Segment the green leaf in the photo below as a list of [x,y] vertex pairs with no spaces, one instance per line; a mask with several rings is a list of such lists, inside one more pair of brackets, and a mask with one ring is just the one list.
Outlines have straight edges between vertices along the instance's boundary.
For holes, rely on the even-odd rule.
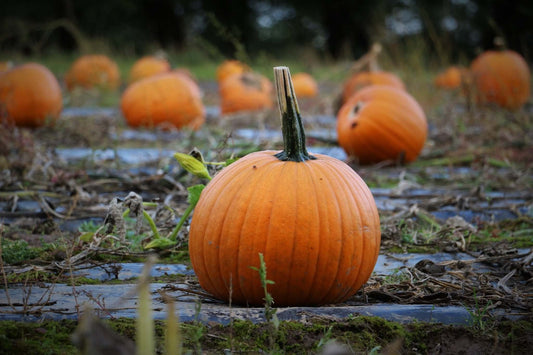
[[167,238],[162,237],[151,240],[148,244],[144,246],[144,249],[164,249],[172,247],[176,245],[176,242]]
[[205,187],[206,186],[202,184],[198,184],[198,185],[191,186],[187,188],[188,192],[188,196],[187,201],[190,205],[194,207],[197,203],[200,197],[201,193]]
[[187,154],[181,153],[175,153],[174,156],[180,165],[187,171],[192,174],[201,178],[205,178],[211,180],[211,176],[210,176],[206,166],[200,161],[193,156]]

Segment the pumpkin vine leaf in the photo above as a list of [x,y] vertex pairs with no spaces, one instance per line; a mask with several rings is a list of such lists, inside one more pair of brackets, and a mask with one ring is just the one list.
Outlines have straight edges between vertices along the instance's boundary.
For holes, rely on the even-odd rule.
[[188,196],[187,201],[189,205],[196,206],[200,197],[201,193],[205,187],[206,186],[202,184],[198,184],[198,185],[191,186],[187,188],[188,192]]

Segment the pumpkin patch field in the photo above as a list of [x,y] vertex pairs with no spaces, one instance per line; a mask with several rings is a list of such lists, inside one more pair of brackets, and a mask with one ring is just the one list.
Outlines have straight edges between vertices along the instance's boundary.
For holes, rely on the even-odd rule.
[[[0,353],[63,354],[136,353],[143,354],[167,353],[378,354],[531,353],[533,347],[533,107],[530,66],[518,53],[487,52],[467,63],[425,66],[394,60],[389,47],[380,44],[359,61],[321,61],[305,66],[296,58],[239,61],[232,59],[189,61],[174,52],[165,56],[95,55],[71,59],[36,57],[0,72]],[[385,58],[377,69],[374,62],[377,52]]]

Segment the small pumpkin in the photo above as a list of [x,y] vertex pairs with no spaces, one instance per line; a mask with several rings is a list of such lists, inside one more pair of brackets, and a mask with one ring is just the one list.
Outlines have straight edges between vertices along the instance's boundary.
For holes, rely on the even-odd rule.
[[465,70],[456,66],[452,66],[441,72],[435,77],[434,82],[435,86],[440,88],[447,89],[456,89],[461,87],[463,74]]
[[522,56],[514,51],[501,49],[487,51],[481,54],[473,60],[470,67],[475,88],[478,103],[494,103],[502,107],[510,109],[517,109],[527,102],[530,97],[530,92],[531,72],[526,62]]
[[386,85],[405,90],[405,86],[402,80],[394,74],[390,72],[381,70],[378,61],[378,57],[382,51],[382,47],[380,43],[374,43],[368,52],[357,60],[352,66],[352,73],[344,83],[342,94],[340,98],[340,102],[341,104],[345,102],[354,94],[359,90],[367,86],[374,85]]
[[384,85],[394,87],[405,91],[405,86],[402,80],[397,76],[390,72],[377,70],[375,71],[364,71],[356,73],[353,75],[344,83],[342,97],[343,102],[345,102],[360,89],[372,85]]
[[235,304],[262,305],[265,297],[258,272],[251,268],[260,266],[259,253],[263,254],[267,272],[267,279],[275,282],[267,286],[276,306],[317,305],[341,302],[352,296],[370,277],[379,253],[380,243],[380,226],[378,213],[372,194],[362,179],[347,165],[341,161],[325,155],[308,153],[305,144],[305,135],[288,67],[275,67],[274,71],[282,122],[284,151],[262,151],[249,154],[233,163],[216,175],[202,192],[192,218],[189,237],[189,252],[192,265],[201,286],[215,297]]
[[427,135],[427,121],[423,110],[415,99],[404,90],[388,86],[370,86],[359,91],[342,106],[337,116],[337,125],[338,143],[346,152],[350,156],[356,157],[360,164],[371,164],[389,160],[395,161],[400,160],[407,163],[416,159],[423,148]]
[[120,84],[120,75],[118,67],[116,63],[108,57],[104,55],[86,55],[79,58],[72,64],[65,77],[65,82],[68,90],[72,90],[76,87],[81,87],[87,89],[95,88],[111,90],[117,89]]
[[35,63],[29,63],[20,65],[0,74],[0,114],[5,113],[16,125],[34,127],[40,126],[46,123],[52,123],[58,118],[63,106],[61,88],[56,78],[50,70],[41,64]]
[[198,129],[205,122],[205,109],[199,96],[181,76],[173,73],[165,73],[142,79],[130,85],[123,94],[121,100],[121,108],[124,116],[128,124],[134,127],[142,126],[147,127],[151,127],[163,124],[169,124],[178,128],[189,127],[193,129]]
[[295,93],[297,97],[315,97],[318,93],[318,85],[314,78],[310,74],[301,72],[303,73],[295,73],[292,77]]
[[141,79],[149,77],[154,75],[172,71],[171,70],[171,66],[169,62],[164,58],[157,56],[146,56],[139,59],[135,62],[130,70],[129,75],[129,82],[133,83]]
[[226,60],[219,65],[216,71],[216,79],[219,84],[227,78],[234,75],[243,73],[251,70],[247,65],[237,60]]
[[273,107],[272,94],[272,84],[267,78],[259,74],[251,72],[245,72],[243,73],[234,75],[227,78],[220,84],[219,89],[221,100],[221,113],[225,114],[243,111],[250,111],[266,109]]

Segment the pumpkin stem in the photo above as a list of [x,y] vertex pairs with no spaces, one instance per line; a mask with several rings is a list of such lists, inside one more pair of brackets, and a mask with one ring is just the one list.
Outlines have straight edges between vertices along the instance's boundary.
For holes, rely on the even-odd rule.
[[502,51],[506,49],[506,44],[504,38],[500,36],[496,36],[493,40],[494,46],[496,50]]
[[290,74],[289,68],[284,66],[274,67],[274,75],[279,107],[281,115],[283,140],[284,142],[284,150],[275,155],[279,160],[301,162],[317,158],[308,153],[305,144],[305,134],[293,85]]

